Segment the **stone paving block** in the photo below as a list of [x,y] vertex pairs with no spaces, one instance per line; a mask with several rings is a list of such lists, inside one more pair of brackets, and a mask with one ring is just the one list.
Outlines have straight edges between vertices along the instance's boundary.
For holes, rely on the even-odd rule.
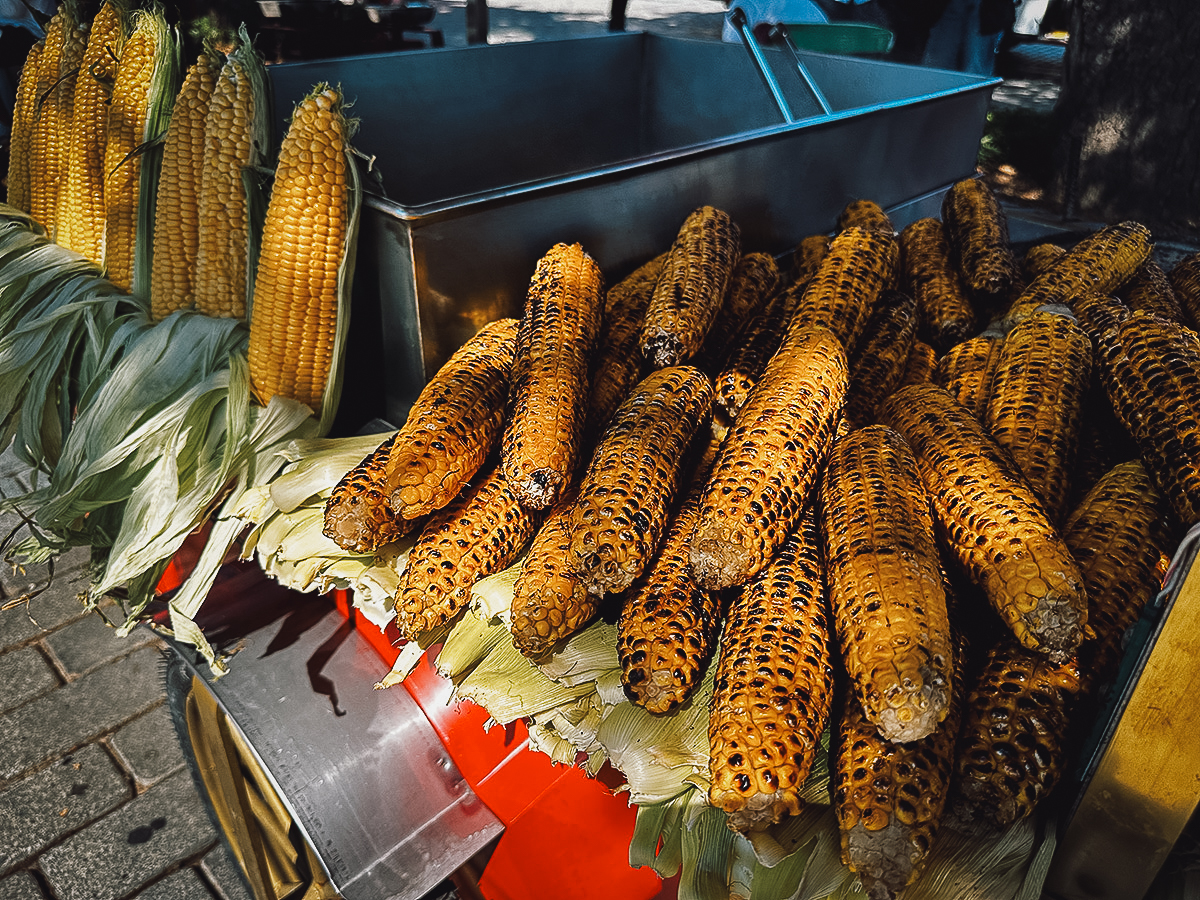
[[166,704],[156,707],[118,730],[109,739],[109,743],[124,767],[132,774],[139,786],[143,787],[160,780],[183,766],[185,759]]
[[254,900],[237,863],[230,852],[223,843],[219,844],[202,858],[200,868],[216,888],[217,893],[221,900]]
[[26,860],[47,846],[112,810],[134,795],[125,776],[99,744],[92,744],[0,792],[0,875]]
[[136,628],[124,638],[118,636],[114,624],[124,622],[124,615],[117,606],[113,605],[100,608],[46,636],[42,642],[65,676],[72,678],[86,673],[109,661],[128,654],[139,647],[151,644],[162,647],[162,642],[147,628]]
[[6,900],[47,900],[46,896],[36,878],[29,871],[21,871],[0,880],[0,896]]
[[217,837],[189,773],[182,771],[157,784],[119,809],[42,854],[38,864],[58,900],[111,900],[128,895],[152,881],[180,861],[200,854],[213,845]]
[[67,752],[124,723],[160,701],[164,694],[159,650],[148,647],[100,668],[78,680],[64,685],[0,717],[0,781],[4,781],[44,761]]
[[210,900],[214,896],[195,868],[185,868],[155,883],[136,895],[136,900]]
[[[0,648],[8,648],[82,617],[88,612],[79,598],[87,590],[88,582],[86,568],[87,550],[79,547],[55,561],[54,574],[47,587],[47,575],[44,570],[30,571],[13,575],[6,567],[0,585],[0,615]],[[13,603],[25,592],[40,591],[26,602]]]
[[0,655],[0,685],[4,686],[0,694],[0,713],[6,712],[59,685],[60,680],[50,664],[37,648],[31,646],[16,649]]

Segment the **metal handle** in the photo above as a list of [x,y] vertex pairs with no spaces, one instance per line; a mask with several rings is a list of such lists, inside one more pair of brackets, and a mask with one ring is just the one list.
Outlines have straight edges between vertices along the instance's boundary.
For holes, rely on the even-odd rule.
[[738,32],[758,71],[786,123],[793,124],[796,120],[773,73],[764,57],[743,10],[738,7],[733,9],[730,15],[730,22]]
[[800,76],[820,106],[824,114],[829,115],[833,113],[833,109],[800,58],[798,49],[792,38],[789,30],[782,24],[773,27],[771,34],[772,38],[780,38]]

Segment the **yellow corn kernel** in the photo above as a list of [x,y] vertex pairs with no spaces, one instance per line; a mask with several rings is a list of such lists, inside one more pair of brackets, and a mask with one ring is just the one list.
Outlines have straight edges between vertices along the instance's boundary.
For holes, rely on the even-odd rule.
[[897,383],[896,390],[915,384],[924,384],[932,381],[938,361],[936,352],[932,346],[925,342],[918,339],[913,344],[905,364],[904,370]]
[[992,384],[1000,357],[1002,338],[998,333],[987,332],[956,344],[938,359],[932,381],[939,386],[944,388],[982,423],[986,418]]
[[874,201],[865,199],[850,201],[841,211],[835,223],[835,234],[851,227],[859,227],[869,230],[880,230],[890,234],[895,234],[895,229],[891,220],[879,204]]
[[38,84],[37,75],[45,42],[37,42],[30,47],[20,74],[12,117],[7,178],[7,202],[12,206],[25,212],[31,212],[30,191],[30,165],[33,130],[37,112]]
[[848,422],[856,428],[873,422],[875,407],[896,388],[903,376],[914,345],[918,322],[916,302],[910,294],[890,289],[883,292],[850,361],[850,379],[845,411]]
[[815,234],[803,238],[792,251],[792,282],[794,286],[799,286],[801,290],[815,275],[822,261],[828,253],[832,239],[829,235],[821,234]]
[[323,522],[323,534],[344,549],[356,553],[367,553],[408,533],[415,527],[416,522],[400,518],[392,509],[386,491],[386,476],[387,464],[398,432],[387,438],[359,464],[340,479],[325,504]]
[[958,270],[969,290],[984,297],[1003,297],[1018,274],[1018,265],[1009,243],[1007,219],[989,186],[982,179],[970,178],[956,183],[944,196],[942,208],[942,219]]
[[38,66],[35,109],[30,147],[30,213],[53,241],[56,233],[57,202],[64,151],[63,142],[68,125],[61,121],[61,106],[57,99],[67,90],[60,82],[62,56],[66,32],[73,29],[73,22],[68,21],[67,6],[58,9],[48,23]]
[[944,225],[936,218],[922,218],[908,225],[899,234],[904,280],[915,299],[919,310],[921,325],[919,336],[941,353],[975,333],[978,316],[953,260],[950,243]]
[[715,378],[714,404],[730,423],[734,420],[760,377],[768,362],[778,349],[803,292],[789,289],[779,294],[748,320],[735,339],[733,347],[721,371]]

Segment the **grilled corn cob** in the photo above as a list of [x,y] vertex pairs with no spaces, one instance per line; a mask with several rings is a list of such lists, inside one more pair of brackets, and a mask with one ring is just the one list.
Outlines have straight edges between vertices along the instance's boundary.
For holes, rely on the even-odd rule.
[[987,332],[955,344],[938,360],[932,381],[946,390],[981,422],[985,421],[992,384],[1000,357],[1002,339],[998,333]]
[[1009,242],[1007,218],[988,185],[980,179],[970,178],[957,182],[944,196],[941,216],[957,267],[967,288],[976,294],[986,297],[1002,297],[1018,274],[1018,266]]
[[725,302],[721,306],[698,357],[699,364],[709,373],[719,373],[731,350],[737,346],[736,337],[755,313],[766,305],[776,292],[781,278],[777,264],[770,254],[758,252],[744,254],[735,266]]
[[404,519],[416,519],[449,504],[477,472],[499,442],[502,433],[512,365],[515,358],[519,320],[510,317],[487,324],[452,355],[420,392],[392,449],[387,466],[385,493],[393,510]]
[[789,328],[793,330],[815,326],[829,329],[840,341],[848,354],[852,354],[881,292],[894,280],[898,264],[898,243],[888,232],[851,227],[835,236],[815,275],[804,290]]
[[1188,323],[1193,327],[1200,327],[1200,251],[1181,258],[1168,273],[1168,280],[1187,317]]
[[690,556],[696,582],[705,589],[717,590],[745,583],[765,566],[791,530],[797,526],[819,470],[826,457],[843,407],[848,384],[847,361],[840,342],[825,328],[793,329],[768,365],[722,443],[702,497],[700,513],[691,539]]
[[386,490],[387,463],[398,434],[394,432],[357,466],[346,473],[334,488],[325,505],[324,512],[323,534],[344,549],[357,553],[366,553],[403,536],[415,528],[416,522],[403,519],[392,510]]
[[916,303],[910,294],[894,290],[887,290],[881,295],[876,309],[868,323],[861,341],[851,360],[849,389],[844,413],[852,426],[871,424],[877,404],[895,389],[903,375],[915,341],[918,320]]
[[317,413],[321,410],[332,366],[338,309],[339,276],[350,230],[350,180],[347,153],[351,125],[344,117],[340,91],[319,83],[296,107],[281,146],[264,225],[254,287],[248,353],[253,393],[264,406],[276,393],[306,404]]
[[411,550],[395,600],[396,622],[402,637],[411,640],[450,621],[467,605],[475,582],[512,564],[529,543],[543,519],[543,513],[531,510],[521,505],[498,464],[494,465],[456,500],[430,517]]
[[710,705],[710,804],[727,812],[730,828],[741,832],[760,829],[800,810],[799,788],[807,778],[831,709],[833,681],[826,601],[819,561],[817,527],[811,511],[782,545],[772,562],[753,580],[731,596]]
[[1084,398],[1091,380],[1092,342],[1072,316],[1040,311],[1023,320],[1004,339],[988,399],[986,426],[997,443],[1010,453],[1052,522],[1059,522],[1064,514],[1078,446]]
[[551,248],[538,262],[526,296],[509,391],[510,414],[502,440],[502,462],[505,474],[521,502],[536,510],[554,505],[577,470],[585,418],[589,360],[599,332],[603,308],[602,278],[599,267],[580,245],[559,244]]
[[897,383],[896,390],[912,385],[929,383],[933,379],[938,361],[936,352],[932,346],[925,342],[918,339],[913,344],[905,364],[904,370]]
[[731,422],[735,419],[767,364],[779,347],[802,293],[788,289],[779,294],[762,310],[748,321],[735,339],[733,348],[721,372],[716,376],[714,402],[721,413]]
[[1174,322],[1184,323],[1184,315],[1181,305],[1162,266],[1150,255],[1119,292],[1121,297],[1131,309],[1155,313]]
[[725,211],[705,205],[693,211],[683,223],[668,253],[668,257],[652,295],[641,334],[640,345],[644,358],[656,369],[689,361],[697,354],[723,303],[740,253],[740,230]]
[[1131,311],[1125,303],[1116,297],[1095,293],[1088,293],[1078,297],[1072,307],[1081,328],[1094,340],[1098,340],[1105,330],[1116,326],[1129,317]]
[[802,239],[792,251],[792,278],[793,284],[804,285],[814,277],[823,259],[828,253],[832,239],[829,235],[821,234],[815,234]]
[[31,212],[30,189],[30,168],[32,137],[38,106],[38,73],[42,53],[45,45],[43,41],[32,45],[27,54],[19,78],[12,116],[9,143],[9,154],[6,187],[8,204],[24,212]]
[[921,323],[918,335],[941,354],[976,331],[977,315],[952,258],[950,244],[943,224],[935,218],[922,218],[906,226],[899,235],[904,282],[916,301]]
[[890,234],[895,234],[895,229],[893,223],[879,204],[872,200],[860,199],[849,203],[841,210],[835,224],[835,232],[840,232],[852,227],[859,227],[869,230],[880,230]]
[[888,741],[913,741],[928,736],[946,715],[953,686],[953,657],[947,605],[929,500],[911,451],[901,436],[890,428],[878,425],[851,432],[834,443],[819,489],[820,522],[828,590],[835,628],[853,692],[865,715]]
[[975,418],[945,390],[929,383],[901,389],[885,401],[879,412],[880,421],[901,432],[911,447],[933,506],[940,534],[965,571],[983,588],[994,609],[1023,646],[1061,662],[1075,652],[1086,630],[1087,609],[1082,577],[1070,553],[1016,467]]
[[1022,258],[1020,267],[1023,280],[1027,284],[1037,278],[1062,259],[1067,251],[1061,246],[1047,241],[1030,247]]
[[697,433],[707,423],[712,397],[711,383],[701,370],[688,366],[661,368],[643,380],[618,410],[596,449],[581,482],[578,498],[572,509],[569,560],[588,591],[598,595],[626,590],[651,562],[661,542],[668,516],[679,489],[686,451]]
[[602,322],[591,366],[592,372],[587,415],[586,433],[596,437],[604,428],[615,411],[642,377],[643,362],[639,347],[641,328],[654,286],[666,260],[664,252],[641,266],[606,292]]

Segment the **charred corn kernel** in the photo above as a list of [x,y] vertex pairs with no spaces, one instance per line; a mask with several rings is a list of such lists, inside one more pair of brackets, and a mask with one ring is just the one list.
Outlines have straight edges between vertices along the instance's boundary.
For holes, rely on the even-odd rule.
[[840,833],[843,862],[858,875],[869,897],[893,897],[914,881],[925,866],[949,798],[954,764],[954,748],[966,692],[961,686],[963,648],[956,651],[955,686],[945,718],[932,733],[919,740],[903,744],[885,739],[865,716],[856,698],[847,692],[837,730],[836,753],[833,763],[833,802]]
[[1044,242],[1030,247],[1022,258],[1021,263],[1021,271],[1023,279],[1026,284],[1034,280],[1060,261],[1066,253],[1065,248],[1054,243]]
[[720,372],[732,349],[738,345],[738,337],[748,321],[774,296],[782,276],[771,254],[752,252],[742,256],[734,268],[728,292],[698,356],[698,363],[708,371],[714,373]]
[[582,580],[570,564],[571,514],[578,490],[578,483],[568,488],[561,501],[547,517],[533,538],[514,587],[511,611],[511,630],[515,647],[528,657],[535,659],[550,651],[557,642],[579,631],[596,616],[602,598],[588,592]]
[[802,293],[789,289],[779,294],[747,322],[739,334],[721,372],[715,378],[714,402],[717,408],[730,422],[734,420],[769,361],[779,347]]
[[928,736],[946,715],[953,686],[953,658],[947,603],[929,500],[911,451],[897,431],[878,425],[856,430],[835,441],[819,488],[818,505],[828,590],[834,625],[854,694],[865,715],[888,741],[912,741]]
[[525,549],[544,517],[541,512],[529,510],[520,503],[497,464],[449,505],[431,516],[413,546],[395,600],[396,622],[402,637],[411,640],[450,621],[468,604],[473,583],[511,565]]
[[666,260],[664,252],[641,266],[606,292],[603,316],[592,364],[593,371],[588,403],[586,433],[595,436],[606,426],[613,413],[643,376],[643,361],[640,354],[639,343],[642,325],[654,286]]
[[822,261],[828,253],[832,239],[829,235],[821,234],[814,234],[802,239],[792,251],[792,278],[793,284],[804,285],[814,277]]
[[599,333],[603,309],[602,277],[597,263],[578,245],[556,244],[538,262],[525,301],[509,389],[510,415],[503,435],[501,452],[505,475],[522,502],[534,509],[545,509],[555,504],[578,469],[586,412],[590,357]]
[[737,831],[759,830],[801,810],[800,788],[808,776],[819,741],[830,715],[833,684],[829,628],[814,516],[810,512],[786,540],[773,560],[753,581],[736,591],[730,600],[710,705],[710,804],[727,812],[729,826]]
[[882,231],[851,227],[833,237],[829,251],[803,293],[789,328],[825,327],[841,342],[847,353],[852,353],[882,290],[894,279],[898,264],[898,244],[892,235]]
[[1118,298],[1103,294],[1089,293],[1078,297],[1072,307],[1080,326],[1094,340],[1098,340],[1103,332],[1120,324],[1130,315],[1131,311],[1127,305]]
[[515,359],[519,321],[512,317],[488,323],[447,360],[419,394],[395,443],[388,462],[385,492],[394,511],[403,519],[415,519],[446,506],[461,492],[499,443],[503,431],[511,371]]
[[865,199],[850,201],[840,212],[835,225],[835,232],[840,232],[852,227],[859,227],[869,230],[880,230],[890,234],[895,234],[895,229],[891,220],[879,204],[874,201]]
[[144,142],[152,75],[168,38],[166,22],[161,17],[139,10],[132,15],[133,30],[124,43],[109,103],[104,163],[105,230],[104,245],[104,265],[108,279],[123,290],[131,290],[137,237],[137,226],[140,192],[141,156],[134,151]]
[[350,186],[347,157],[348,125],[344,116],[340,91],[320,83],[296,107],[281,146],[264,224],[254,289],[248,353],[252,391],[264,406],[276,394],[298,400],[317,412],[321,407],[332,362],[338,304],[338,275],[347,246]]
[[948,237],[942,222],[934,218],[922,218],[906,226],[899,235],[904,282],[916,300],[921,324],[918,335],[941,353],[975,333],[977,326],[977,316],[954,262]]
[[841,344],[827,328],[792,330],[767,366],[722,443],[702,495],[701,507],[689,550],[694,577],[702,589],[717,590],[745,583],[765,566],[791,530],[797,526],[828,451],[844,405],[848,383],[847,360]]
[[1168,272],[1168,279],[1187,318],[1188,323],[1193,327],[1200,327],[1200,251],[1181,258]]
[[73,29],[73,20],[69,20],[68,5],[58,7],[47,25],[37,72],[36,107],[31,136],[29,164],[30,178],[30,213],[51,239],[55,239],[57,203],[65,141],[69,124],[62,121],[59,99],[67,89],[60,81],[65,34]]
[[945,389],[981,422],[985,421],[992,384],[1000,357],[1002,339],[998,333],[988,332],[965,340],[953,346],[938,360],[932,381]]
[[30,186],[30,167],[33,131],[38,107],[37,75],[45,42],[37,42],[30,47],[20,74],[12,114],[6,187],[8,204],[27,213],[31,211]]
[[200,222],[206,222],[203,232],[222,231],[228,221],[213,222],[201,215],[202,189],[198,174],[205,170],[205,122],[220,66],[209,53],[201,53],[188,71],[175,102],[165,141],[155,214],[154,247],[150,297],[152,317],[158,321],[170,313],[193,306],[193,284],[201,233]]
[[125,37],[126,18],[124,8],[119,4],[106,0],[94,17],[75,83],[71,135],[67,153],[67,179],[59,207],[65,230],[64,245],[100,265],[104,255],[106,158],[109,99]]
[[1007,218],[988,185],[980,179],[971,178],[957,182],[944,196],[941,216],[957,267],[968,290],[984,296],[1003,296],[1017,275],[1018,266],[1009,242]]
[[1105,332],[1097,342],[1097,360],[1112,409],[1136,442],[1143,462],[1158,488],[1183,523],[1200,522],[1200,362],[1193,338],[1182,327],[1145,312],[1134,312],[1120,325]]
[[1151,255],[1146,259],[1129,280],[1120,290],[1120,296],[1131,309],[1154,313],[1175,322],[1184,323],[1184,312],[1164,269]]
[[994,609],[1023,646],[1061,662],[1075,652],[1086,630],[1087,608],[1082,577],[1064,542],[1012,461],[976,419],[945,390],[929,383],[901,389],[885,401],[879,412],[880,421],[901,432],[912,449],[935,513],[937,526],[950,551],[973,580],[982,587]]
[[693,211],[683,223],[668,253],[668,257],[650,300],[640,339],[642,355],[653,367],[660,368],[687,362],[698,353],[724,301],[740,251],[740,230],[726,212],[710,206],[703,206]]
[[571,511],[569,559],[585,586],[593,595],[623,592],[644,572],[657,551],[679,488],[687,451],[695,435],[706,425],[712,398],[711,382],[700,370],[690,366],[660,368],[642,381],[615,414],[609,428],[605,431],[582,478],[578,497]]
[[1074,659],[1056,664],[1005,637],[988,652],[984,667],[968,695],[957,753],[956,778],[958,795],[955,812],[960,820],[987,823],[1001,829],[1030,814],[1056,785],[1063,771],[1070,718],[1080,687],[1078,667]]
[[334,488],[324,508],[323,534],[345,549],[355,553],[367,553],[410,532],[416,523],[402,519],[391,508],[386,490],[387,463],[398,433],[394,433],[385,440],[357,466],[346,473]]
[[1083,576],[1089,600],[1089,623],[1096,636],[1083,644],[1080,653],[1081,677],[1084,691],[1109,683],[1117,672],[1124,634],[1137,620],[1144,606],[1155,596],[1161,579],[1155,573],[1161,557],[1170,554],[1174,545],[1164,501],[1139,459],[1116,465],[1100,479],[1069,517],[1062,532]]
[[881,400],[893,391],[902,377],[915,341],[918,320],[916,302],[910,294],[894,290],[885,290],[881,296],[850,363],[850,379],[845,411],[849,423],[854,426],[869,424],[873,419],[875,408]]
[[936,352],[932,346],[918,339],[913,344],[905,364],[904,370],[897,384],[896,390],[912,385],[929,383],[933,379],[938,361]]
[[988,399],[986,424],[995,441],[1010,453],[1052,522],[1059,522],[1064,514],[1078,447],[1083,404],[1092,376],[1092,341],[1070,314],[1037,312],[1022,321],[1004,339]]

